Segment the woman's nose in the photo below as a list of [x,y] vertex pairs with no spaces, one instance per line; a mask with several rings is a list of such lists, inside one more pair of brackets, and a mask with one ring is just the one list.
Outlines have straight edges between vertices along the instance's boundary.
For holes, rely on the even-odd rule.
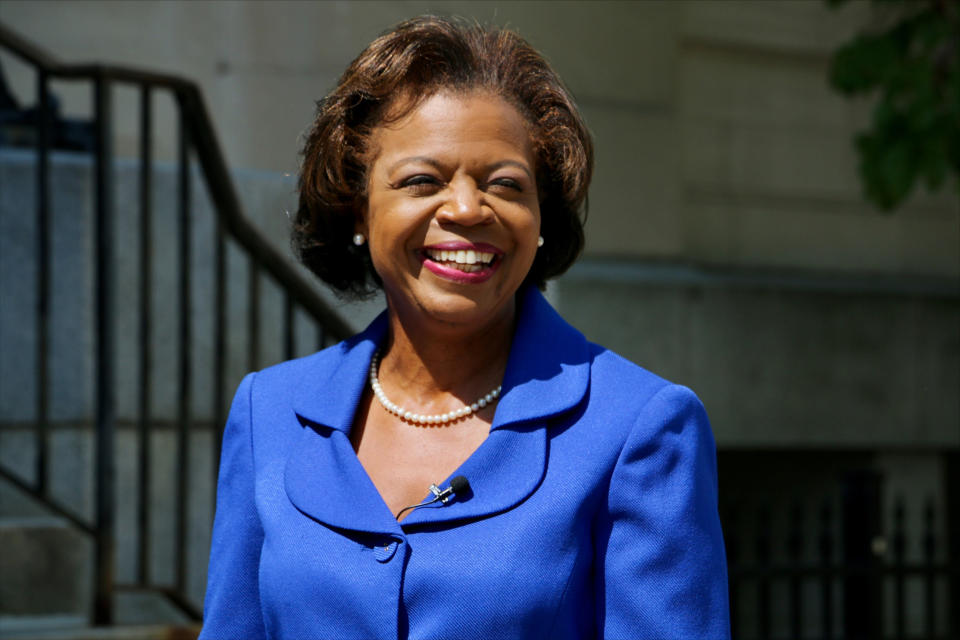
[[492,222],[494,214],[491,208],[484,201],[482,191],[471,180],[463,180],[451,184],[449,188],[450,196],[437,212],[437,218],[441,223],[471,226]]

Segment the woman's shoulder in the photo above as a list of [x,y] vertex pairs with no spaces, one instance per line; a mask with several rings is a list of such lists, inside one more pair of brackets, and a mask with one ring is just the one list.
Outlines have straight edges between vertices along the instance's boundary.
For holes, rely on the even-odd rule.
[[695,395],[688,388],[664,377],[599,344],[589,342],[588,346],[591,354],[591,381],[597,385],[619,395],[631,398],[636,403],[642,403],[662,391],[666,392],[672,389],[678,395]]
[[382,341],[386,332],[386,312],[379,315],[362,331],[348,338],[306,356],[284,361],[262,369],[256,373],[258,385],[270,387],[281,387],[289,385],[300,386],[306,384],[313,389],[321,389],[326,385],[343,381],[344,376],[354,378],[358,372],[365,373],[374,350]]
[[315,376],[336,368],[342,360],[346,352],[345,346],[346,342],[341,342],[307,355],[283,361],[263,368],[254,373],[258,384],[276,384],[301,379],[305,376]]
[[370,359],[378,343],[380,332],[369,330],[310,355],[275,364],[250,375],[247,384],[249,391],[249,406],[257,421],[268,423],[288,418],[292,413],[310,422],[348,430],[353,418],[352,412],[367,382]]
[[599,344],[588,342],[588,346],[591,356],[591,369],[594,376],[605,376],[619,378],[626,384],[654,389],[673,384],[673,382],[613,351]]
[[670,380],[600,345],[589,343],[591,354],[591,403],[598,403],[619,414],[627,421],[640,422],[650,422],[652,418],[659,417],[657,421],[694,414],[706,420],[705,410],[699,397],[688,387]]

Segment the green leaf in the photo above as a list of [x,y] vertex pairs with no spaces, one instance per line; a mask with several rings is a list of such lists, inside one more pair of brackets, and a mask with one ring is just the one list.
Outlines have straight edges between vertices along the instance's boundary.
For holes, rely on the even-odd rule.
[[[940,189],[947,180],[960,190],[960,14],[959,5],[939,0],[872,0],[873,5],[884,5],[887,28],[881,32],[862,32],[834,53],[829,70],[829,83],[841,94],[854,95],[877,91],[870,127],[856,136],[855,143],[859,160],[859,171],[865,197],[886,212],[902,203],[921,181],[930,190]],[[843,4],[843,0],[826,0],[832,6]]]
[[895,42],[890,36],[870,36],[860,35],[852,42],[846,45],[836,52],[832,60],[829,77],[831,85],[841,92],[852,95],[868,91],[879,85],[888,75],[897,62],[898,50]]

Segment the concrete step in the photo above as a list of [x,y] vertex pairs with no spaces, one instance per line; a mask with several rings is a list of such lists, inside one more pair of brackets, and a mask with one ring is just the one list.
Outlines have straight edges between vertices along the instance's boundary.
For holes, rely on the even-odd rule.
[[116,594],[114,601],[116,625],[109,627],[92,627],[88,615],[66,614],[24,615],[0,614],[0,640],[91,640],[100,638],[122,640],[192,640],[198,636],[200,625],[190,620],[158,594],[145,591],[121,591]]
[[0,639],[14,638],[22,636],[33,637],[32,634],[55,633],[67,630],[73,630],[88,627],[88,621],[85,615],[62,615],[51,614],[47,615],[0,615]]
[[[147,561],[150,578],[154,584],[170,585],[175,582],[176,491],[177,463],[176,431],[163,427],[151,434],[150,512]],[[188,441],[187,483],[189,488],[187,510],[187,596],[198,605],[202,602],[206,579],[206,568],[214,504],[214,468],[211,433],[203,429],[190,433]],[[86,522],[94,522],[94,433],[89,425],[51,426],[48,437],[51,475],[48,479],[50,496],[59,504]],[[139,580],[138,553],[141,533],[137,521],[139,501],[138,446],[136,432],[129,428],[119,428],[116,438],[116,484],[115,549],[114,564],[117,583],[134,584]],[[31,465],[37,448],[31,428],[25,426],[13,426],[0,424],[0,465],[30,483],[34,480]],[[0,480],[0,518],[42,518],[51,514],[40,503],[10,484]]]
[[[184,635],[180,632],[194,622],[157,592],[149,590],[120,590],[114,594],[114,617],[118,626],[125,630],[118,635],[103,635],[106,630],[89,628],[92,603],[93,541],[58,518],[0,518],[0,576],[0,640],[11,638],[128,638],[195,637],[196,633]],[[175,628],[180,635],[168,635]]]
[[92,571],[93,544],[90,538],[71,527],[67,521],[58,517],[7,517],[0,519],[0,576],[0,614],[26,616],[48,615],[74,617],[82,617],[89,609],[89,599]]
[[[94,541],[64,518],[54,516],[38,499],[0,478],[0,639],[7,630],[34,631],[88,626],[93,599]],[[188,516],[188,597],[198,608],[202,603],[212,510],[213,483],[209,433],[192,435],[189,445],[198,456],[191,456],[189,480],[192,488]],[[175,460],[172,432],[157,435],[153,457],[155,477],[151,493],[153,511],[148,559],[153,584],[172,585],[175,565],[172,543],[175,521],[172,495]],[[118,436],[117,498],[115,571],[117,583],[134,584],[138,576],[137,547],[139,535],[136,528],[137,482],[133,434],[126,430]],[[51,467],[65,471],[78,463],[77,474],[65,474],[51,483],[50,492],[57,503],[90,522],[92,514],[92,481],[88,483],[89,461],[84,465],[84,452],[92,446],[90,429],[51,430]],[[115,621],[125,625],[185,625],[192,621],[155,590],[118,590],[114,597]],[[26,464],[17,469],[17,462],[33,460],[33,445],[28,429],[0,429],[0,464],[26,481],[32,480]],[[57,482],[73,477],[73,483]]]
[[44,626],[44,624],[56,625],[58,621],[18,621],[0,617],[0,639],[5,640],[194,640],[198,637],[200,629],[199,625],[123,625],[108,627],[87,627],[76,624],[63,626]]

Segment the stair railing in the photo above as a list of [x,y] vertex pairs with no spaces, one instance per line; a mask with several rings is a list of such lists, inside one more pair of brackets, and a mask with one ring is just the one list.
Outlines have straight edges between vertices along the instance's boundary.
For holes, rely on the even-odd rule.
[[[37,79],[36,166],[37,265],[36,364],[33,482],[0,466],[0,476],[29,494],[93,539],[95,551],[92,624],[107,625],[114,623],[114,593],[122,588],[160,592],[190,618],[201,619],[200,605],[187,595],[188,441],[191,432],[192,356],[191,289],[191,154],[195,157],[217,218],[213,252],[214,288],[212,467],[216,471],[227,399],[225,386],[227,281],[226,236],[248,256],[247,303],[247,368],[258,368],[261,345],[260,308],[262,273],[278,284],[283,296],[282,325],[283,356],[290,358],[297,353],[296,311],[301,310],[316,329],[316,347],[323,347],[353,332],[285,258],[270,245],[244,216],[200,90],[193,82],[176,76],[100,64],[64,65],[0,23],[0,47],[35,69]],[[139,295],[138,350],[139,385],[136,426],[138,486],[137,527],[137,581],[122,585],[115,580],[116,464],[115,347],[118,333],[114,316],[115,294],[113,111],[112,90],[119,84],[139,88],[139,285],[142,292],[150,291],[153,273],[152,226],[154,92],[169,91],[177,103],[177,173],[179,322],[177,346],[176,490],[175,577],[173,585],[157,585],[150,576],[151,400],[152,338],[154,314],[150,295]],[[51,277],[51,160],[53,122],[50,84],[52,79],[86,81],[93,86],[94,265],[94,368],[95,507],[92,522],[59,503],[50,493],[49,363]]]

